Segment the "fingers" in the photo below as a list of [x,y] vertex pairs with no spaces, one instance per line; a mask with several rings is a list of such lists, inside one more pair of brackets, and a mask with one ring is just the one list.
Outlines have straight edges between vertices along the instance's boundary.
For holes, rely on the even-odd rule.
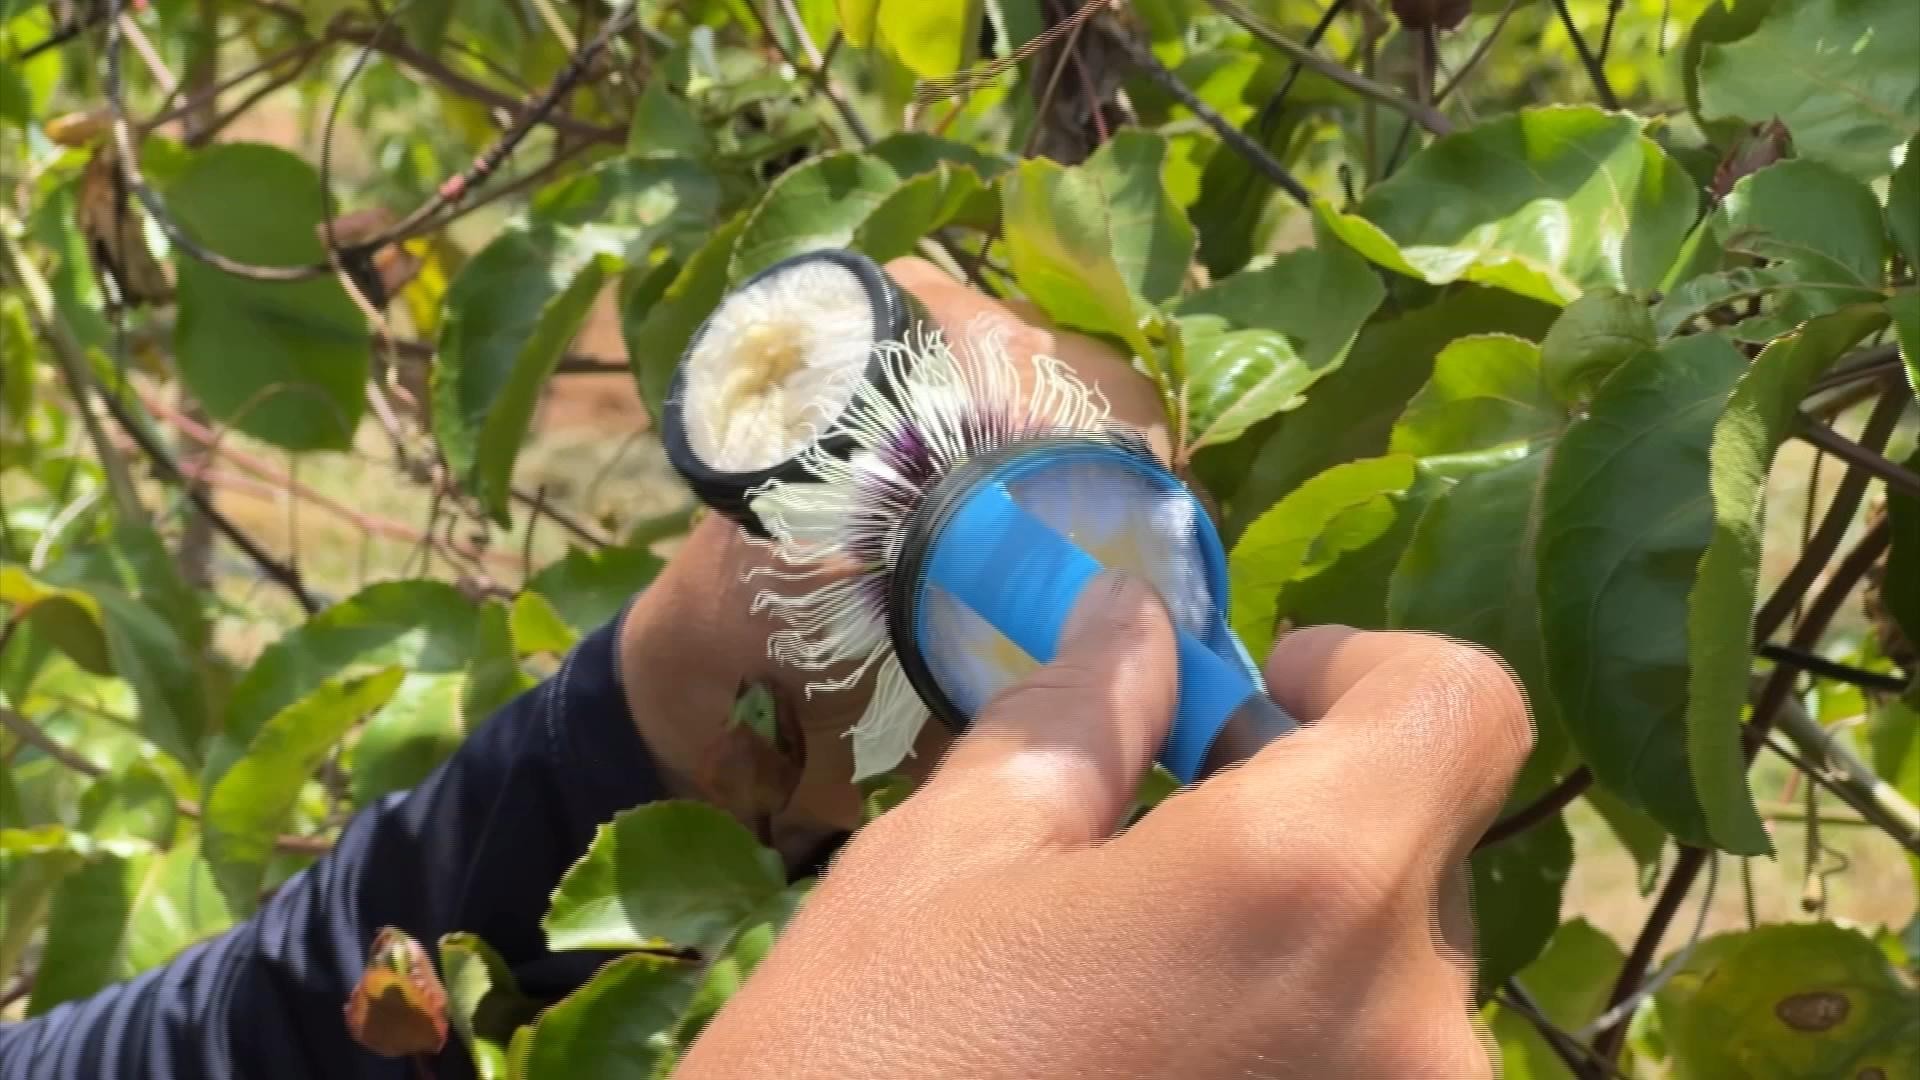
[[1324,627],[1290,634],[1276,649],[1266,668],[1274,698],[1307,726],[1297,735],[1269,746],[1247,763],[1243,780],[1258,787],[1286,788],[1290,777],[1310,775],[1329,780],[1327,796],[1341,801],[1350,818],[1401,830],[1450,865],[1462,858],[1498,811],[1531,746],[1533,734],[1524,694],[1504,664],[1490,652],[1435,635],[1414,633],[1364,633],[1343,627]]
[[1027,855],[1039,850],[1081,847],[1108,838],[1117,829],[1150,762],[1165,739],[1178,693],[1173,628],[1159,595],[1136,579],[1108,572],[1090,582],[1070,617],[1054,661],[992,701],[913,800],[942,814],[987,815],[992,821],[973,840],[1004,854]]

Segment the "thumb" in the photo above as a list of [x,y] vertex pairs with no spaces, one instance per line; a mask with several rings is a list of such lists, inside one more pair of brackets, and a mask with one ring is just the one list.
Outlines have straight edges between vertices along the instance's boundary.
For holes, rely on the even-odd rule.
[[1025,855],[1037,848],[1081,847],[1109,838],[1119,826],[1140,781],[1166,737],[1177,699],[1177,665],[1174,634],[1164,603],[1151,586],[1110,570],[1092,580],[1081,594],[1062,633],[1055,659],[997,697],[953,748],[922,792],[944,804],[952,797],[974,807],[992,807],[998,824],[982,842],[1005,844]]

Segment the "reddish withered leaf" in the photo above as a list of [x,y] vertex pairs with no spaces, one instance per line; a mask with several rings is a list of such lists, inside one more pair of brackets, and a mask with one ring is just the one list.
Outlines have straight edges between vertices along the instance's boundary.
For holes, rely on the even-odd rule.
[[371,946],[367,967],[344,1009],[347,1024],[356,1041],[376,1053],[389,1057],[439,1052],[447,1038],[446,992],[426,952],[416,940],[397,928],[384,927]]

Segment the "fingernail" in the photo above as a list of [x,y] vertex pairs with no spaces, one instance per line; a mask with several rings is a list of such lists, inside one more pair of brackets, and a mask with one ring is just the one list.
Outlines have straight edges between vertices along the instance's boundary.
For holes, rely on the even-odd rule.
[[1092,650],[1108,652],[1128,646],[1141,636],[1141,628],[1149,623],[1147,617],[1150,608],[1161,606],[1158,595],[1141,581],[1121,571],[1105,570],[1088,582],[1075,604],[1062,630],[1058,653]]

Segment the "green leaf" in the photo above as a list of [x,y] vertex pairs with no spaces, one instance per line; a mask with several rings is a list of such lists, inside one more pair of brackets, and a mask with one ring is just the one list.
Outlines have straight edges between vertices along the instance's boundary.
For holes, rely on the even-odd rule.
[[525,589],[544,598],[567,624],[581,636],[594,631],[620,613],[632,598],[652,581],[665,564],[643,544],[589,550],[580,548],[543,568],[526,581]]
[[891,133],[869,147],[868,153],[891,166],[900,177],[910,177],[934,171],[943,163],[968,168],[984,180],[995,178],[1015,164],[1015,159],[985,147],[910,130]]
[[[1726,251],[1783,262],[1793,268],[1798,282],[1833,289],[1854,288],[1870,295],[1879,288],[1888,245],[1882,211],[1866,184],[1818,162],[1798,159],[1782,161],[1742,178],[1727,195],[1714,219],[1715,232]],[[1833,301],[1833,307],[1846,301],[1844,297]]]
[[1583,796],[1601,818],[1609,830],[1635,862],[1637,873],[1637,888],[1642,897],[1650,894],[1658,881],[1667,834],[1653,819],[1637,808],[1628,804],[1605,787],[1591,785]]
[[125,976],[125,936],[135,886],[145,858],[102,854],[66,876],[54,892],[43,950],[26,1013],[29,1017],[42,1015],[60,1003],[86,998]]
[[746,221],[734,250],[730,277],[736,282],[788,257],[811,250],[844,247],[852,241],[858,229],[902,182],[890,165],[871,155],[842,151],[819,155],[789,170],[773,183]]
[[229,929],[235,921],[202,854],[197,838],[153,855],[145,863],[134,891],[125,932],[125,977],[165,964],[190,946]]
[[587,853],[563,876],[543,923],[552,950],[669,947],[707,949],[723,942],[737,924],[775,896],[787,885],[780,856],[763,846],[731,816],[715,807],[695,802],[671,801],[648,804],[625,812],[599,828]]
[[1686,758],[1684,717],[1687,695],[1686,604],[1698,562],[1712,535],[1707,453],[1715,422],[1747,362],[1728,342],[1713,335],[1680,339],[1627,361],[1601,385],[1586,415],[1572,423],[1560,441],[1545,482],[1538,550],[1541,617],[1549,681],[1568,732],[1597,779],[1689,843],[1706,844],[1710,839]]
[[[1775,298],[1784,290],[1800,283],[1793,267],[1782,265],[1762,266],[1741,266],[1728,270],[1705,273],[1686,280],[1662,297],[1653,312],[1655,334],[1663,341],[1681,332],[1694,320],[1737,301]],[[1752,333],[1745,332],[1744,324],[1731,331],[1739,340],[1769,341],[1784,320],[1769,313],[1752,320]],[[1813,288],[1802,290],[1796,298],[1802,302],[1801,312],[1807,300],[1819,301],[1826,287],[1816,283]],[[1841,286],[1835,293],[1843,296],[1852,291],[1852,286]]]
[[1025,161],[1002,178],[1003,225],[1011,266],[1022,290],[1054,321],[1080,330],[1118,335],[1140,356],[1153,355],[1138,325],[1142,313],[1115,256],[1112,223],[1104,191],[1093,177],[1082,170],[1064,168],[1051,160],[1038,158]]
[[1899,349],[1910,385],[1920,392],[1920,288],[1909,288],[1898,291],[1886,301],[1885,307],[1893,322]]
[[1920,134],[1905,146],[1903,163],[1894,173],[1889,184],[1886,211],[1890,232],[1899,251],[1904,254],[1909,267],[1920,267]]
[[675,156],[703,158],[712,152],[711,137],[691,106],[673,92],[664,78],[657,77],[649,81],[637,104],[627,143],[628,152],[638,157]]
[[916,0],[879,0],[877,28],[887,47],[913,73],[923,78],[935,78],[950,75],[973,62],[980,30],[982,0],[950,0],[944,3],[923,3]]
[[621,321],[631,369],[651,419],[657,426],[674,373],[689,341],[726,293],[731,253],[744,228],[748,215],[743,212],[724,224],[687,260],[657,300],[650,299],[642,306],[629,304],[630,296],[622,296]]
[[1477,928],[1477,987],[1480,995],[1487,998],[1509,978],[1537,958],[1559,927],[1562,896],[1574,859],[1573,839],[1561,814],[1555,814],[1520,834],[1492,847],[1475,852],[1471,860],[1473,917]]
[[[1909,643],[1920,644],[1920,499],[1900,493],[1889,493],[1885,506],[1890,535],[1890,544],[1880,591],[1881,602],[1901,634]],[[1920,448],[1903,463],[1908,470],[1920,469]]]
[[428,55],[438,54],[445,39],[447,29],[459,0],[413,0],[396,11],[395,16],[410,42]]
[[1551,303],[1565,303],[1596,287],[1642,292],[1656,287],[1675,258],[1695,214],[1696,194],[1684,171],[1643,134],[1638,118],[1584,107],[1549,107],[1522,111],[1436,140],[1366,195],[1352,215],[1321,202],[1316,209],[1323,223],[1364,255],[1390,269],[1433,284],[1476,280]]
[[472,730],[519,694],[533,687],[537,681],[521,668],[510,627],[508,608],[498,601],[489,601],[478,612],[473,650],[461,689],[460,715],[466,730]]
[[1892,699],[1869,709],[1868,741],[1874,772],[1910,802],[1920,803],[1920,706],[1906,699]]
[[1297,397],[1344,360],[1361,327],[1380,302],[1385,292],[1368,264],[1344,246],[1330,241],[1325,247],[1286,253],[1264,269],[1237,274],[1183,299],[1177,310],[1188,345],[1190,442],[1196,449],[1239,439],[1251,426],[1294,404]]
[[1571,404],[1585,399],[1604,378],[1632,356],[1657,344],[1653,322],[1645,301],[1609,289],[1592,289],[1570,304],[1540,343],[1543,370],[1547,385],[1562,403]]
[[18,566],[0,566],[0,600],[10,607],[9,617],[22,620],[83,669],[97,675],[110,675],[113,671],[100,604],[84,590],[58,587],[37,579]]
[[1331,557],[1320,540],[1323,534],[1338,533],[1337,524],[1343,519],[1392,517],[1392,498],[1406,492],[1414,483],[1414,459],[1403,454],[1338,465],[1308,481],[1251,524],[1230,553],[1230,624],[1253,656],[1265,656],[1271,649],[1275,634],[1273,622],[1279,592],[1311,560]]
[[244,755],[223,773],[207,799],[203,827],[207,858],[232,909],[239,914],[250,913],[258,904],[258,891],[276,838],[295,805],[306,778],[350,727],[385,704],[399,687],[405,671],[396,665],[367,676],[330,679],[315,691],[281,710],[255,734]]
[[883,0],[836,0],[842,28],[848,42],[857,47],[865,49],[871,47],[877,26],[877,20]]
[[179,814],[175,791],[158,769],[147,761],[136,759],[114,773],[96,780],[79,801],[80,826],[94,842],[109,844],[119,841],[131,841],[142,846],[168,847],[172,845]]
[[1920,994],[1904,982],[1867,935],[1831,923],[1766,925],[1750,931],[1719,935],[1699,943],[1686,964],[1655,997],[1676,1080],[1708,1080],[1736,1076],[1761,1076],[1792,1080],[1910,1076],[1920,1069]]
[[1476,335],[1458,338],[1439,352],[1429,381],[1411,400],[1389,439],[1390,452],[1430,458],[1524,448],[1553,436],[1566,424],[1566,413],[1545,382],[1540,347],[1529,341],[1506,335]]
[[659,1068],[681,1049],[672,1035],[696,988],[698,969],[694,964],[637,952],[608,962],[583,986],[543,1013],[530,1032],[523,1077],[591,1076],[597,1080],[653,1080]]
[[[290,450],[346,449],[362,414],[369,359],[367,319],[332,273],[301,282],[261,282],[238,277],[176,252],[178,316],[174,325],[174,356],[181,379],[212,416],[249,435]],[[165,192],[168,210],[194,239],[222,255],[257,265],[294,266],[324,262],[325,255],[317,230],[322,200],[317,174],[304,160],[284,150],[260,144],[226,142],[198,152]]]
[[1129,127],[1117,132],[1088,159],[1082,170],[1106,195],[1114,263],[1135,294],[1151,303],[1161,303],[1178,294],[1192,259],[1196,242],[1192,224],[1167,192],[1163,177],[1167,150],[1166,139],[1157,133]]
[[1567,754],[1567,741],[1554,698],[1547,687],[1535,573],[1538,493],[1546,468],[1546,453],[1531,453],[1503,466],[1469,475],[1435,498],[1424,510],[1392,573],[1387,606],[1389,628],[1436,632],[1484,646],[1505,660],[1526,691],[1535,728],[1535,746],[1509,797],[1510,806],[1529,801],[1549,787]]
[[[1519,973],[1518,980],[1548,1020],[1564,1030],[1576,1032],[1602,1013],[1625,956],[1611,937],[1581,917],[1558,926],[1543,952]],[[1503,1080],[1577,1080],[1558,1055],[1528,1020],[1502,1007],[1494,1005],[1491,1027],[1500,1048]]]
[[973,169],[938,162],[934,170],[911,177],[884,198],[854,232],[849,245],[881,263],[913,253],[920,239],[952,222],[975,198],[988,190]]
[[528,430],[539,394],[586,317],[594,298],[619,263],[558,227],[543,223],[504,232],[467,263],[448,289],[432,386],[434,432],[450,466],[498,524],[507,524],[512,467]]
[[1353,344],[1340,368],[1316,382],[1306,404],[1277,418],[1277,429],[1268,434],[1257,429],[1238,445],[1252,448],[1243,486],[1232,493],[1226,533],[1235,536],[1251,521],[1311,477],[1334,465],[1386,453],[1390,432],[1406,403],[1431,374],[1434,358],[1450,341],[1467,334],[1502,332],[1534,339],[1545,333],[1557,309],[1492,289],[1467,287],[1427,307],[1367,326]]
[[684,158],[616,158],[542,188],[531,202],[530,222],[534,227],[551,226],[561,229],[566,247],[615,255],[630,265],[644,265],[655,248],[663,244],[682,256],[706,239],[719,213],[720,183],[704,166]]
[[514,650],[521,657],[538,653],[564,654],[578,642],[580,634],[566,622],[550,601],[537,592],[523,591],[515,599],[511,609],[509,623]]
[[787,888],[761,911],[749,917],[734,936],[725,953],[711,964],[705,978],[682,1018],[677,1035],[682,1045],[690,1045],[717,1012],[754,971],[811,890],[813,883],[808,879]]
[[439,943],[441,978],[446,991],[449,1018],[470,1052],[480,1080],[509,1080],[505,1046],[515,1030],[535,1017],[539,1004],[523,994],[508,966],[490,946],[471,933],[454,933],[443,936]]
[[1907,0],[1798,0],[1774,5],[1751,33],[1728,43],[1707,43],[1701,48],[1698,75],[1700,111],[1705,118],[1736,118],[1756,123],[1778,118],[1786,124],[1798,154],[1830,163],[1865,181],[1883,176],[1891,169],[1891,150],[1920,133],[1920,68],[1913,63],[1912,9]]
[[220,748],[213,753],[203,787],[210,790],[222,770],[273,716],[343,672],[360,673],[394,664],[413,674],[461,672],[472,650],[475,605],[451,585],[426,579],[376,583],[318,614],[265,649],[233,690],[222,729]]
[[1726,849],[1742,854],[1772,854],[1772,847],[1748,788],[1746,755],[1741,740],[1741,715],[1749,695],[1752,666],[1752,624],[1759,582],[1764,487],[1779,445],[1790,435],[1802,401],[1813,379],[1856,342],[1885,322],[1878,309],[1852,310],[1809,323],[1801,333],[1768,346],[1741,377],[1713,430],[1710,454],[1714,529],[1688,600],[1688,660],[1691,673],[1686,714],[1687,756],[1710,836]]
[[457,749],[465,734],[459,713],[461,678],[445,673],[415,673],[405,677],[391,700],[365,723],[353,747],[350,769],[351,795],[354,806],[364,808],[388,793],[415,787]]

